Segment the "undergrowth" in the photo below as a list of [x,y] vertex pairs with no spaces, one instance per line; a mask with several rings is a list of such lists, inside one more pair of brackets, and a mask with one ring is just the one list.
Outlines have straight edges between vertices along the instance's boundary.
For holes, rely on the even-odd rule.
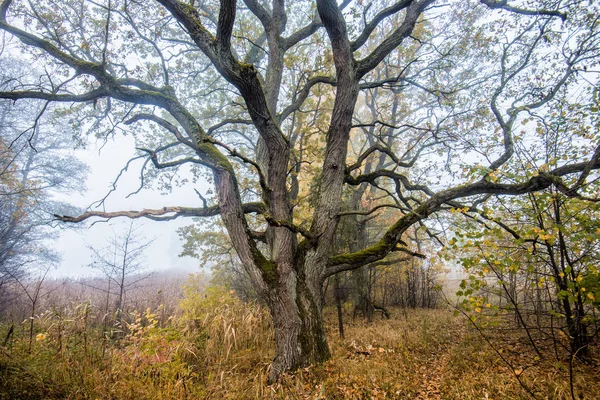
[[[157,316],[160,310],[147,310],[134,314],[128,323],[112,330],[87,324],[92,305],[84,304],[69,310],[50,310],[36,318],[34,341],[29,349],[29,333],[22,327],[1,326],[0,359],[0,399],[250,399],[254,398],[333,399],[389,398],[394,399],[518,399],[530,397],[515,378],[515,370],[538,399],[570,399],[568,360],[542,359],[532,364],[533,355],[516,331],[510,334],[489,332],[491,342],[498,345],[494,350],[463,318],[456,318],[447,310],[393,310],[392,319],[367,324],[362,320],[346,320],[346,339],[337,336],[334,310],[326,310],[325,317],[332,356],[330,361],[284,375],[276,385],[267,385],[266,380],[273,355],[273,336],[270,318],[266,309],[256,303],[243,303],[228,291],[216,286],[200,293],[191,285],[186,289],[179,313],[162,322]],[[575,362],[573,385],[578,398],[595,398],[600,388],[596,359],[584,364]]]

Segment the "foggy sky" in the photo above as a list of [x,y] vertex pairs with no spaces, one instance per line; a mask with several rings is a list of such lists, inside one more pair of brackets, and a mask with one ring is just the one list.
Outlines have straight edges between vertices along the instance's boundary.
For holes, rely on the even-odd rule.
[[[110,140],[105,144],[101,141],[92,141],[85,150],[74,150],[75,155],[88,165],[90,169],[86,183],[87,189],[83,194],[67,194],[59,196],[77,207],[87,208],[91,204],[103,198],[109,191],[115,178],[134,153],[134,139],[130,136],[117,135],[114,140]],[[120,234],[129,224],[130,220],[126,218],[118,218],[107,222],[99,222],[92,224],[96,219],[76,226],[62,223],[55,229],[59,239],[50,245],[62,255],[62,261],[57,269],[51,272],[54,277],[74,277],[94,274],[95,271],[87,267],[91,261],[92,252],[87,248],[88,244],[100,248],[106,245],[106,240],[111,238],[115,233]],[[141,226],[140,230],[147,239],[155,239],[146,252],[146,263],[149,270],[182,269],[191,272],[200,272],[199,261],[189,257],[178,257],[182,247],[175,229],[192,223],[191,218],[181,218],[173,221],[160,222],[143,219],[136,220],[136,224]],[[139,168],[143,161],[134,164],[122,177],[117,187],[117,191],[112,193],[105,202],[104,211],[137,210],[145,208],[159,208],[165,206],[199,206],[198,198],[191,185],[181,188],[174,188],[173,193],[163,196],[156,190],[144,189],[139,194],[126,198],[128,194],[137,189],[139,185]],[[100,207],[91,210],[103,211]]]

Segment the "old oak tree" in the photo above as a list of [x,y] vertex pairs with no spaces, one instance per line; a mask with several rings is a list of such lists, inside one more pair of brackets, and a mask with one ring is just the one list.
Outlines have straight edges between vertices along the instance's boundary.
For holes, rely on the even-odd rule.
[[[52,117],[63,118],[82,131],[107,136],[124,130],[137,140],[137,160],[143,162],[142,178],[168,187],[184,167],[195,178],[180,182],[193,188],[199,178],[214,183],[214,199],[200,195],[198,208],[173,206],[137,211],[91,211],[79,216],[56,215],[57,219],[74,223],[93,218],[144,217],[156,220],[219,215],[238,256],[253,285],[271,311],[275,332],[275,358],[270,372],[273,380],[285,371],[327,360],[330,356],[322,321],[323,283],[334,274],[378,262],[396,252],[419,257],[402,238],[414,225],[435,236],[429,217],[450,207],[468,210],[482,205],[493,196],[517,196],[553,186],[573,197],[600,166],[596,135],[575,139],[587,150],[548,168],[504,174],[519,146],[528,146],[526,118],[550,112],[554,104],[581,97],[597,78],[588,68],[598,62],[598,16],[591,1],[438,1],[434,0],[348,1],[222,0],[218,2],[167,0],[146,1],[128,0],[3,0],[0,7],[0,25],[7,48],[18,49],[45,73],[36,80],[15,78],[10,90],[0,92],[0,98],[16,102],[24,98],[59,104]],[[370,245],[340,254],[335,246],[341,219],[372,215],[392,208],[393,219]],[[350,189],[367,186],[375,187],[378,201],[358,209],[341,209]]]

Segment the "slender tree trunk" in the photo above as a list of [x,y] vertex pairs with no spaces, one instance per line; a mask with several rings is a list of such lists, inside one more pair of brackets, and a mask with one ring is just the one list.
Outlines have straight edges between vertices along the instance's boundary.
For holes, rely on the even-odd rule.
[[342,296],[340,289],[339,274],[337,274],[333,277],[334,281],[334,294],[336,303],[338,322],[338,327],[340,338],[344,338],[343,312]]
[[108,281],[108,285],[106,295],[105,309],[105,313],[103,318],[103,322],[102,335],[103,336],[102,343],[102,357],[104,358],[106,351],[108,338],[107,337],[109,317],[110,314],[109,307],[110,298],[111,280],[109,276]]
[[34,322],[36,307],[36,302],[32,302],[32,308],[30,318],[29,331],[28,352],[30,355],[32,351],[33,336],[34,328]]
[[370,294],[369,287],[367,265],[351,272],[354,279],[356,293],[355,294],[355,313],[360,312],[367,320],[370,324],[372,322],[374,313],[373,303]]

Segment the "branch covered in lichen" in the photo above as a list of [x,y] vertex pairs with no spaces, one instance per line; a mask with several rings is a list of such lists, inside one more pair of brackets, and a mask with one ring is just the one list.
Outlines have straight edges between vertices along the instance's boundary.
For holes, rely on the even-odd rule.
[[[140,211],[122,211],[110,212],[90,211],[77,216],[70,216],[54,214],[55,219],[62,222],[75,223],[81,222],[94,217],[98,218],[111,219],[120,217],[124,217],[132,219],[143,218],[160,221],[171,220],[181,217],[208,217],[220,215],[220,209],[218,205],[214,206],[198,208],[173,206],[156,209],[144,209]],[[262,214],[264,211],[264,204],[259,202],[254,202],[243,204],[243,213],[253,213]]]

